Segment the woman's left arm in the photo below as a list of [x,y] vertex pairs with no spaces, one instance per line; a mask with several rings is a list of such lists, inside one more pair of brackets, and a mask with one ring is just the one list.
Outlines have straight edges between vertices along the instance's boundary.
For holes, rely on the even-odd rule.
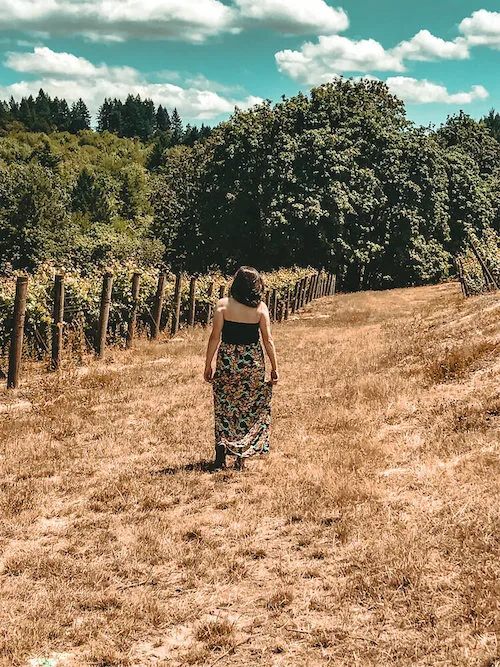
[[220,342],[221,334],[224,321],[223,310],[220,302],[219,302],[215,311],[213,319],[212,330],[208,342],[206,354],[206,359],[204,375],[205,382],[212,382],[213,374],[212,362]]

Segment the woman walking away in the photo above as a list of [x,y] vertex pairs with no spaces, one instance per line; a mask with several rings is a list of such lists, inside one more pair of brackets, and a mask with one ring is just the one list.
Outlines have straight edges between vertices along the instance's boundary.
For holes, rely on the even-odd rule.
[[[267,453],[269,449],[269,430],[270,426],[272,385],[278,383],[278,373],[275,347],[271,334],[269,313],[266,304],[262,301],[263,281],[256,269],[244,266],[239,268],[234,277],[229,296],[218,301],[213,320],[213,328],[208,342],[204,379],[213,384],[215,420],[215,445],[216,449],[215,468],[225,468],[226,453],[235,456],[235,467],[242,469],[244,460],[253,455]],[[271,364],[271,381],[266,383],[264,355],[259,339],[259,330]],[[213,374],[213,360],[218,348],[216,370]]]

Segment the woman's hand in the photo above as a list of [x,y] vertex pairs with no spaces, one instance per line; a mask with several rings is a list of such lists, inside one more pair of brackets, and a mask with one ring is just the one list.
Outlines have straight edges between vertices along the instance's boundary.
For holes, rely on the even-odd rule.
[[278,383],[279,379],[279,375],[277,370],[272,370],[271,373],[271,382],[274,386],[275,385]]
[[207,366],[205,367],[204,376],[204,380],[207,382],[211,383],[213,378],[213,371],[211,366]]

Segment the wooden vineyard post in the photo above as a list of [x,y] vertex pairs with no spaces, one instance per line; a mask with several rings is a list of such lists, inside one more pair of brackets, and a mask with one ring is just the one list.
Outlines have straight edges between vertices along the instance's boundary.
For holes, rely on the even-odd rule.
[[461,287],[464,297],[469,298],[469,291],[468,286],[466,282],[464,274],[463,267],[461,260],[458,256],[455,260],[455,266],[458,274]]
[[[268,308],[268,311],[270,308],[270,294],[271,296],[270,290],[266,290],[265,295],[265,302]],[[271,313],[270,314],[271,316]]]
[[151,339],[156,340],[158,337],[160,329],[161,317],[163,308],[164,292],[165,281],[166,277],[165,272],[161,271],[158,278],[157,288],[154,301],[151,331]]
[[475,256],[479,263],[482,270],[484,279],[487,287],[489,291],[494,291],[498,289],[498,287],[489,269],[476,246],[474,242],[469,238],[469,243],[472,249]]
[[13,327],[9,352],[9,362],[7,384],[7,388],[17,388],[19,385],[19,381],[23,341],[27,294],[28,277],[24,276],[18,276],[16,282],[16,287],[13,320]]
[[301,310],[300,309],[302,305],[302,300],[304,284],[304,278],[301,278],[299,284],[298,291],[298,295],[297,310]]
[[301,294],[300,297],[300,308],[304,307],[306,293],[307,281],[307,276],[305,276],[302,280]]
[[290,291],[291,293],[290,287],[287,287],[287,288],[284,307],[284,320],[288,320],[290,309]]
[[330,296],[331,292],[331,281],[332,277],[331,273],[328,273],[327,276],[326,292],[326,296]]
[[305,294],[307,279],[307,277],[303,277],[301,283],[301,287],[299,301],[299,308],[302,309],[304,305],[305,298]]
[[272,314],[271,318],[273,322],[277,320],[277,305],[278,307],[277,300],[277,289],[273,287],[272,294],[272,298],[271,302],[272,306]]
[[313,274],[311,277],[311,288],[309,298],[310,301],[313,301],[315,297],[316,281],[316,274]]
[[189,300],[188,319],[188,327],[194,327],[195,320],[196,304],[195,298],[196,286],[196,277],[192,276],[190,280]]
[[310,278],[310,282],[311,284],[310,289],[309,300],[312,301],[315,299],[316,278],[316,274],[311,274]]
[[312,300],[315,300],[317,297],[317,287],[318,275],[316,272],[313,276],[313,282],[312,297],[311,295]]
[[332,277],[332,296],[334,296],[336,292],[336,274],[333,274]]
[[299,281],[297,280],[295,283],[294,288],[291,305],[291,311],[293,314],[297,310],[298,290]]
[[57,274],[54,281],[53,312],[52,332],[51,341],[51,360],[49,366],[49,370],[54,371],[60,367],[62,348],[63,327],[64,309],[64,276],[61,274]]
[[278,303],[278,318],[279,322],[283,322],[285,313],[285,301],[281,298]]
[[312,276],[309,276],[305,296],[305,303],[307,304],[311,301],[312,285]]
[[299,310],[301,306],[300,307],[301,296],[303,284],[303,278],[302,278],[298,281],[297,290],[297,294],[295,311]]
[[210,300],[211,299],[213,294],[214,284],[215,283],[211,282],[208,289],[208,297],[209,301],[207,305],[207,312],[205,326],[209,326],[212,319],[213,312],[213,308],[212,304]]
[[137,315],[138,301],[140,285],[140,273],[134,271],[132,278],[132,305],[129,322],[128,323],[126,339],[126,348],[128,349],[132,347],[135,334]]
[[182,274],[180,271],[176,276],[175,286],[174,290],[173,307],[171,329],[171,335],[173,336],[177,333],[179,329],[180,317],[181,299],[182,285]]
[[471,291],[468,280],[467,281],[468,275],[467,271],[464,268],[461,259],[460,260],[460,264],[463,277],[464,286],[465,292],[467,298],[471,296]]
[[219,299],[220,299],[224,298],[225,294],[225,286],[224,284],[220,286],[219,291]]
[[106,337],[110,311],[113,275],[111,272],[106,272],[103,278],[103,283],[101,297],[99,322],[96,340],[96,355],[99,359],[103,358],[106,345]]

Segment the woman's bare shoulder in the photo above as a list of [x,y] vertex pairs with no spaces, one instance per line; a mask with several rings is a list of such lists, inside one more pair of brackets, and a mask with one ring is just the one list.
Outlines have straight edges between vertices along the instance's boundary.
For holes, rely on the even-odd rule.
[[268,312],[268,308],[265,302],[263,301],[261,301],[257,307],[257,311],[261,316],[267,314]]
[[216,306],[217,310],[226,310],[228,306],[229,302],[229,298],[228,297],[224,297],[220,299],[219,299]]

